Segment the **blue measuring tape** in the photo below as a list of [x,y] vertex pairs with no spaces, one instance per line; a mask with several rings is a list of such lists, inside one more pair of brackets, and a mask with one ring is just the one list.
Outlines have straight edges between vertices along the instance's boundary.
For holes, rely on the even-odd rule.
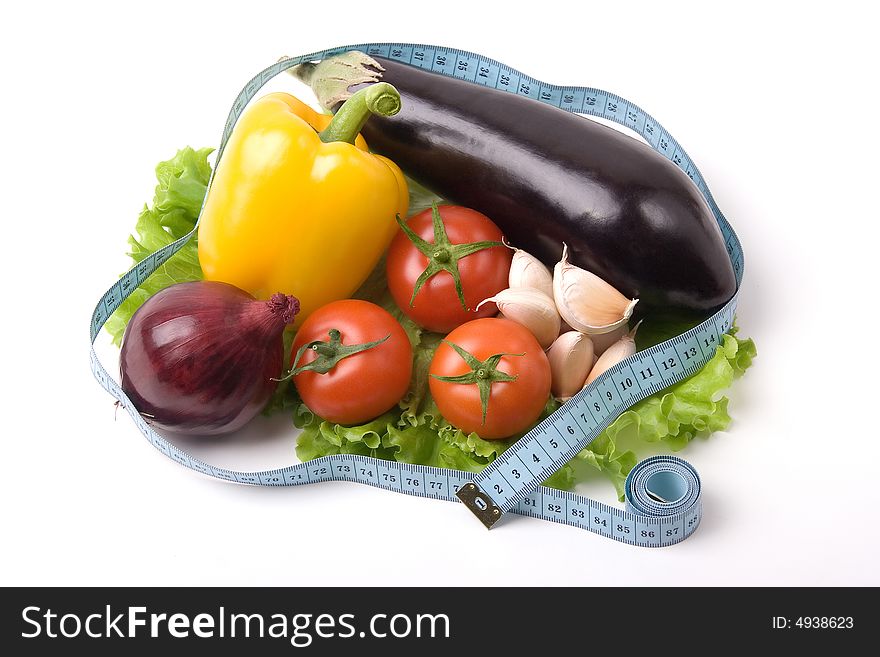
[[[333,480],[353,481],[417,496],[463,502],[489,528],[507,511],[574,526],[626,543],[652,547],[672,545],[691,535],[701,519],[700,482],[697,472],[684,460],[670,456],[654,456],[637,463],[625,483],[626,509],[620,509],[576,494],[543,487],[539,484],[598,436],[617,416],[635,403],[695,373],[711,359],[733,322],[743,269],[743,254],[738,238],[716,204],[700,172],[676,140],[653,117],[622,97],[594,88],[547,84],[494,60],[471,52],[437,46],[395,43],[366,43],[333,48],[285,59],[268,67],[252,78],[239,93],[228,116],[217,155],[218,163],[235,125],[250,100],[271,78],[297,65],[354,50],[391,59],[470,82],[508,91],[573,112],[607,118],[636,131],[655,149],[681,168],[695,183],[708,202],[722,232],[737,281],[737,294],[720,310],[705,321],[677,337],[640,352],[612,367],[514,444],[479,474],[344,454],[328,456],[274,470],[246,472],[215,467],[189,455],[152,429],[99,361],[93,345],[108,318],[131,293],[197,233],[197,226],[187,235],[156,251],[119,278],[102,296],[92,314],[90,328],[90,363],[95,378],[127,411],[142,434],[161,452],[188,468],[216,478],[244,484],[270,486],[294,486]],[[207,187],[212,185],[215,166]]]

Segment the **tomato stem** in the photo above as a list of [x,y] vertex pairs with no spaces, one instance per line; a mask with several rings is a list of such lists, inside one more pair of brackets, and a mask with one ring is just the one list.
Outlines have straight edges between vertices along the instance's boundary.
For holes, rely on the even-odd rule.
[[415,247],[420,252],[428,259],[428,265],[416,281],[410,303],[410,307],[414,306],[416,296],[426,282],[433,276],[442,271],[448,272],[453,278],[457,295],[463,309],[469,311],[464,295],[458,263],[463,258],[482,250],[499,246],[505,246],[499,241],[482,241],[460,244],[452,244],[449,240],[436,202],[432,202],[433,243],[426,241],[415,233],[398,214],[397,221],[401,229]]
[[[387,341],[391,336],[390,334],[381,339],[371,342],[353,345],[346,345],[342,343],[340,331],[334,328],[329,330],[330,341],[316,340],[303,345],[299,348],[289,371],[280,380],[285,380],[306,371],[311,371],[321,374],[325,374],[334,368],[341,360],[375,347]],[[297,366],[302,357],[309,350],[316,352],[317,356],[313,361],[305,365]]]
[[480,395],[482,411],[482,424],[485,425],[492,384],[496,382],[509,382],[517,380],[517,376],[506,373],[498,369],[501,358],[505,356],[517,356],[522,357],[526,353],[500,353],[489,356],[486,360],[480,361],[474,356],[458,345],[446,340],[442,341],[448,345],[460,356],[471,369],[471,371],[461,375],[451,376],[440,376],[432,374],[431,376],[438,380],[456,384],[470,384],[477,385]]

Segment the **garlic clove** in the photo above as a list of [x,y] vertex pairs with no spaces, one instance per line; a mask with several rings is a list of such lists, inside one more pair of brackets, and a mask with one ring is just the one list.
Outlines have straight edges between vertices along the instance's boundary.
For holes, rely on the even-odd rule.
[[477,310],[485,303],[494,302],[503,316],[524,326],[533,334],[543,349],[548,348],[559,334],[560,318],[553,299],[538,289],[530,288],[508,288],[491,297],[484,300],[477,306]]
[[549,348],[547,354],[551,369],[551,391],[554,397],[561,401],[566,401],[582,388],[594,362],[594,352],[592,340],[588,335],[575,331],[568,331],[560,335]]
[[560,315],[573,329],[589,334],[601,334],[613,331],[627,322],[639,299],[628,299],[610,284],[588,271],[568,263],[568,245],[563,244],[562,260],[554,267],[553,284],[554,298]]
[[509,272],[509,288],[533,288],[541,291],[553,299],[553,278],[549,269],[539,260],[527,252],[520,249],[515,249]]
[[603,353],[613,344],[622,338],[628,332],[628,327],[626,323],[622,324],[622,325],[610,332],[602,334],[595,334],[591,336],[593,341],[594,349],[597,356]]
[[606,371],[614,366],[626,358],[636,353],[635,334],[638,327],[638,323],[635,328],[609,347],[601,354],[587,377],[584,386],[588,385]]

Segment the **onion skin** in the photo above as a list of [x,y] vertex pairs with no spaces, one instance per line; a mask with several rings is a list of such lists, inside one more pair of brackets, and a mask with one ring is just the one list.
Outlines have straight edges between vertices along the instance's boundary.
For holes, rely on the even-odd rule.
[[135,312],[126,329],[120,355],[121,386],[148,423],[157,428],[193,435],[217,435],[238,430],[261,411],[273,393],[283,369],[283,330],[299,310],[299,303],[294,297],[276,293],[267,301],[257,301],[248,293],[226,283],[207,281],[174,284],[152,296]]

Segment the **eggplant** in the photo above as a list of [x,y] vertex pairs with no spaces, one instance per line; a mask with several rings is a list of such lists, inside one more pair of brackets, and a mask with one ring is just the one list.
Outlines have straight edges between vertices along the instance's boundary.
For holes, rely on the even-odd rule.
[[450,202],[476,209],[496,222],[513,245],[525,249],[551,267],[560,259],[563,241],[568,244],[571,262],[602,277],[627,296],[640,299],[640,314],[696,323],[730,300],[736,289],[735,277],[718,224],[698,188],[681,169],[640,141],[605,125],[529,98],[463,81],[383,58],[370,58],[360,53],[346,53],[336,58],[299,66],[293,73],[311,86],[327,109],[335,109],[350,92],[379,80],[393,84],[401,94],[403,108],[395,117],[373,117],[361,131],[372,151],[389,157],[416,181]]

